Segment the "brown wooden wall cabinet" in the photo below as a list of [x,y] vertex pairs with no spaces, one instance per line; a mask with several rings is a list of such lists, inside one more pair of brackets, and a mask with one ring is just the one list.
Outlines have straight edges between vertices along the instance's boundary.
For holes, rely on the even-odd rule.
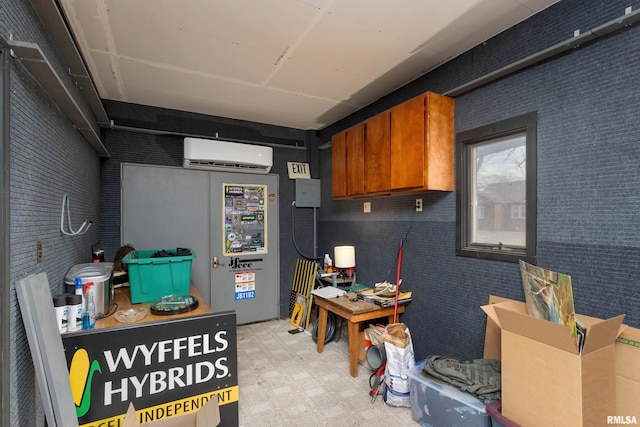
[[424,172],[427,166],[425,162],[425,106],[425,97],[421,96],[407,101],[392,108],[391,113],[391,177],[390,182],[392,190],[398,190],[420,188],[424,187]]
[[336,134],[332,138],[332,197],[345,199],[372,195],[397,195],[433,191],[454,191],[454,102],[452,98],[428,92],[374,116],[359,124]]
[[391,128],[391,115],[390,111],[385,111],[365,121],[365,190],[366,194],[383,193],[388,193],[391,189],[390,185],[391,167],[390,157],[391,153],[391,140],[390,136]]
[[346,137],[347,171],[347,194],[353,196],[364,195],[365,189],[365,182],[364,173],[365,169],[364,158],[364,124],[362,123],[347,130]]
[[364,123],[361,123],[332,136],[332,196],[335,198],[342,198],[360,195],[364,195],[365,191],[364,162]]

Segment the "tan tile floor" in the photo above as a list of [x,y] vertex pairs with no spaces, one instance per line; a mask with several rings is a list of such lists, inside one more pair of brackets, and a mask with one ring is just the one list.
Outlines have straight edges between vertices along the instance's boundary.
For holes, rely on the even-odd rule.
[[384,403],[380,395],[372,405],[369,393],[369,378],[372,373],[368,367],[360,365],[358,379],[349,376],[348,341],[344,327],[339,342],[326,343],[323,353],[319,354],[310,335],[305,333],[289,334],[288,330],[293,329],[288,318],[247,325],[238,326],[238,345],[239,423],[241,427],[340,426],[418,426],[412,419],[410,408],[391,407]]

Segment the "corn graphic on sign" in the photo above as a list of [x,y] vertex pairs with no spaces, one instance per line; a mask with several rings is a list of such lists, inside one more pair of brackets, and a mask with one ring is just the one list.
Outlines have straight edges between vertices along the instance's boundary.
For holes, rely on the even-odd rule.
[[71,386],[73,399],[76,406],[76,413],[78,417],[84,416],[88,411],[90,407],[91,397],[91,387],[93,375],[96,371],[101,373],[100,365],[97,360],[90,361],[87,351],[83,348],[76,351],[72,359],[71,365],[69,369]]
[[122,425],[129,403],[133,403],[140,421],[147,422],[195,411],[202,407],[210,399],[217,398],[220,409],[221,425],[238,425],[237,345],[235,312],[228,312],[203,316],[182,318],[159,323],[150,323],[128,328],[94,329],[90,331],[63,335],[63,343],[69,369],[69,379],[79,425],[87,427],[116,427]]

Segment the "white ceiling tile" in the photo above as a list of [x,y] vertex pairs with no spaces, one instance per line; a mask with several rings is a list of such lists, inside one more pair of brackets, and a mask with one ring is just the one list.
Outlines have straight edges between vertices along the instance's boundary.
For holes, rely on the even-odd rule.
[[[209,37],[196,26],[187,26],[173,22],[169,27],[159,24],[147,29],[144,34],[132,23],[136,20],[129,16],[114,20],[112,27],[113,36],[117,50],[116,55],[144,60],[159,67],[168,66],[194,70],[199,72],[258,83],[267,78],[273,69],[277,54],[221,38]],[[123,10],[119,15],[125,15]]]
[[333,0],[296,0],[302,3],[307,4],[315,7],[319,9],[323,8],[324,7],[329,4],[333,3]]
[[111,31],[101,2],[77,0],[67,0],[61,2],[68,19],[73,27],[76,38],[82,49],[91,49],[103,51],[108,51],[110,48],[108,41]]
[[556,0],[405,0],[398,2],[382,0],[59,0],[100,94],[103,98],[307,129],[317,129],[334,122],[411,81],[438,65],[464,52],[551,4]]
[[124,100],[121,84],[123,83],[121,78],[119,77],[119,73],[114,70],[113,64],[115,63],[112,56],[101,52],[92,52],[90,56],[87,59],[87,63],[90,71],[96,82],[97,89],[102,96],[109,99],[119,99]]
[[[337,103],[270,88],[259,87],[221,80],[202,75],[190,75],[169,69],[153,69],[143,63],[123,60],[120,65],[122,75],[127,83],[126,90],[127,95],[132,98],[142,98],[150,100],[151,105],[160,106],[157,101],[162,99],[167,108],[198,112],[198,108],[205,114],[249,120],[255,115],[270,118],[264,122],[283,125],[297,117],[312,113],[317,116]],[[188,100],[199,107],[183,107]],[[296,119],[297,125],[302,125],[304,120]],[[166,81],[171,81],[172,85],[166,85]],[[308,126],[297,126],[304,129]]]
[[455,25],[455,20],[482,1],[480,0],[434,1],[414,0],[404,0],[400,3],[386,0],[350,0],[332,4],[331,11],[336,15],[391,37],[397,37],[417,45],[450,25]]
[[446,55],[437,52],[433,52],[428,49],[422,49],[392,69],[357,92],[353,94],[349,100],[351,104],[366,106],[377,100],[391,91],[397,89],[414,80],[434,67],[446,60]]
[[367,27],[354,24],[346,25],[345,20],[334,15],[324,15],[302,41],[296,50],[291,54],[291,58],[311,64],[318,64],[361,77],[363,87],[368,79],[374,79],[400,61],[411,51],[412,46],[402,40],[392,37],[388,37]]
[[321,65],[310,64],[293,59],[289,59],[282,66],[275,75],[269,82],[269,86],[293,92],[303,93],[320,98],[327,98],[336,102],[341,102],[346,94],[355,92],[362,88],[363,84],[369,83],[369,81],[364,81],[362,77]]
[[[294,0],[272,0],[250,1],[220,0],[213,1],[191,0],[158,0],[143,2],[132,2],[116,0],[109,0],[109,19],[114,33],[123,33],[153,40],[161,35],[163,41],[174,36],[179,43],[184,43],[183,48],[188,49],[196,38],[204,42],[214,39],[277,55],[297,39],[317,12],[317,8]],[[130,40],[126,41],[119,46],[120,53],[128,54]],[[146,21],[155,23],[151,26],[139,24]]]
[[[511,0],[483,0],[483,2],[459,17],[457,23],[460,27],[465,28],[464,32],[459,31],[457,27],[451,26],[446,28],[423,45],[434,51],[449,53],[448,60],[468,50],[521,21],[530,15],[530,10],[517,1]],[[489,21],[493,25],[486,25]]]

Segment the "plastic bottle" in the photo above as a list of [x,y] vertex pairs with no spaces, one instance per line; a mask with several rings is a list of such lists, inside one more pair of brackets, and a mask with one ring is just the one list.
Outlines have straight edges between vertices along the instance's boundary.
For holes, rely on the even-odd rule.
[[57,324],[60,333],[67,332],[67,318],[68,314],[67,312],[66,295],[62,294],[54,297],[54,306]]
[[82,280],[80,277],[76,277],[75,280],[75,295],[83,295],[83,285]]
[[83,306],[82,303],[82,295],[77,295],[67,295],[66,299],[67,301],[67,330],[71,332],[72,331],[76,331],[81,329],[82,325]]
[[79,323],[81,327],[82,325],[82,319],[85,306],[84,285],[81,277],[77,277],[74,279],[75,289],[75,295],[80,295],[81,297],[81,304],[79,318],[80,316],[80,321]]
[[95,326],[96,314],[95,305],[93,297],[93,290],[94,282],[88,282],[85,286],[85,305],[82,318],[82,329],[86,330],[91,329]]
[[332,260],[327,252],[324,257],[324,267],[326,272],[329,273],[332,271]]

